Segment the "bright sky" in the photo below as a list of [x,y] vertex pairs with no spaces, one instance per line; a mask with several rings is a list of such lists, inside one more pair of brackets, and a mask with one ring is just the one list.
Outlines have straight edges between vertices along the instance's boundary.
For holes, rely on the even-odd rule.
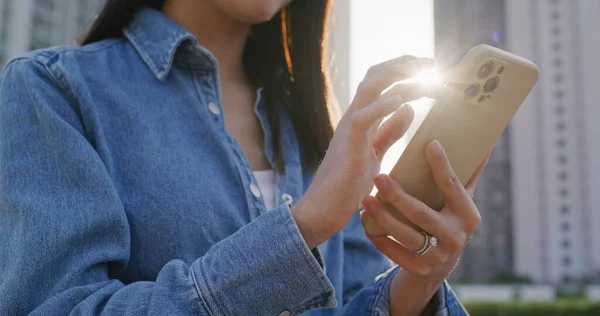
[[[357,86],[370,66],[399,56],[408,54],[420,57],[434,57],[434,49],[433,0],[338,0],[351,2],[351,23],[350,32],[351,36],[350,47],[350,89],[352,98]],[[389,151],[382,165],[382,173],[388,173],[400,155],[406,144],[402,139]],[[429,101],[421,101],[412,103],[417,116],[407,136],[411,135],[429,109]]]

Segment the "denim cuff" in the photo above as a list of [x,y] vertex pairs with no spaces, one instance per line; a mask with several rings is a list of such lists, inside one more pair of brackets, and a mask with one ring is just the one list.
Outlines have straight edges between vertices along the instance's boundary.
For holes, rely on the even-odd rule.
[[390,269],[387,272],[380,276],[376,282],[380,287],[374,303],[373,314],[380,316],[389,315],[390,307],[390,286],[395,275],[399,272],[400,268],[397,266]]
[[[468,314],[447,282],[445,280],[442,285],[434,295],[421,314],[425,316],[468,316]],[[374,315],[389,315],[390,305],[390,286],[393,279],[400,269],[399,267],[395,267],[382,276],[376,283],[380,283],[381,287],[379,294],[375,301],[374,308]]]
[[207,308],[211,315],[232,315],[236,314],[271,315],[287,311],[294,316],[310,309],[334,307],[338,304],[334,295],[334,288],[324,272],[324,262],[318,249],[310,250],[306,244],[292,216],[288,205],[284,204],[260,216],[231,236],[214,245],[205,255],[192,264],[192,274],[203,305]]
[[444,282],[445,296],[444,294],[446,309],[445,307],[445,312],[441,311],[440,313],[434,316],[447,316],[445,315],[454,316],[467,316],[469,315],[465,308],[460,302],[457,295],[447,282]]

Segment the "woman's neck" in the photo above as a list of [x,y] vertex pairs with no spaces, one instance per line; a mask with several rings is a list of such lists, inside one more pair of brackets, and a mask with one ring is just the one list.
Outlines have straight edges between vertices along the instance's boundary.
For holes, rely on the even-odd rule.
[[178,24],[186,29],[196,37],[199,43],[210,51],[217,59],[219,63],[219,72],[222,80],[239,82],[245,81],[245,77],[243,63],[243,57],[244,47],[252,25],[239,23],[224,14],[211,4],[211,1],[188,0],[166,0],[162,11]]

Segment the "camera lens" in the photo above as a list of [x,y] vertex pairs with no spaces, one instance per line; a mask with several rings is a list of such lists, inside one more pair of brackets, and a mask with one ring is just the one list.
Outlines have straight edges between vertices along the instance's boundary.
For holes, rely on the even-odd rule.
[[491,62],[487,62],[483,65],[482,65],[478,71],[478,75],[477,75],[479,79],[483,79],[488,77],[492,72],[494,68],[494,64]]
[[478,84],[472,84],[465,90],[464,95],[464,99],[469,99],[473,98],[479,94],[480,89],[480,85]]
[[483,87],[484,94],[485,93],[489,93],[493,91],[498,87],[499,83],[499,77],[496,76],[487,80]]

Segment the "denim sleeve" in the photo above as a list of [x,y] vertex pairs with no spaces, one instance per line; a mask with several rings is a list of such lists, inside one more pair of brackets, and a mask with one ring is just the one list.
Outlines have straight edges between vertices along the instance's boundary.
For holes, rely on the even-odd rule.
[[[389,315],[390,301],[390,285],[394,277],[400,268],[392,265],[388,258],[376,249],[367,238],[360,222],[360,216],[356,214],[344,231],[344,315]],[[459,316],[468,315],[456,296],[445,281],[421,314],[427,316]]]
[[[344,305],[344,315],[370,315],[385,316],[389,315],[390,301],[390,285],[394,276],[401,268],[395,267],[378,277],[376,281],[368,285],[353,297],[351,301]],[[468,316],[468,314],[447,282],[444,282],[440,288],[434,295],[421,314],[424,316]]]
[[310,252],[285,204],[255,220],[234,234],[210,248],[208,252],[189,265],[180,260],[169,261],[159,272],[156,280],[126,284],[117,279],[128,264],[130,249],[130,234],[127,216],[106,168],[91,144],[77,111],[77,102],[59,73],[32,59],[23,58],[11,63],[0,78],[0,277],[0,315],[32,314],[42,315],[272,315],[288,309],[293,315],[314,307],[332,307],[336,305],[332,286],[323,271],[323,263],[318,251]]
[[353,217],[343,231],[344,241],[344,268],[343,291],[343,302],[345,306],[351,299],[355,295],[366,285],[374,281],[376,277],[392,267],[391,261],[373,246],[366,236],[361,221],[360,214],[356,213]]

